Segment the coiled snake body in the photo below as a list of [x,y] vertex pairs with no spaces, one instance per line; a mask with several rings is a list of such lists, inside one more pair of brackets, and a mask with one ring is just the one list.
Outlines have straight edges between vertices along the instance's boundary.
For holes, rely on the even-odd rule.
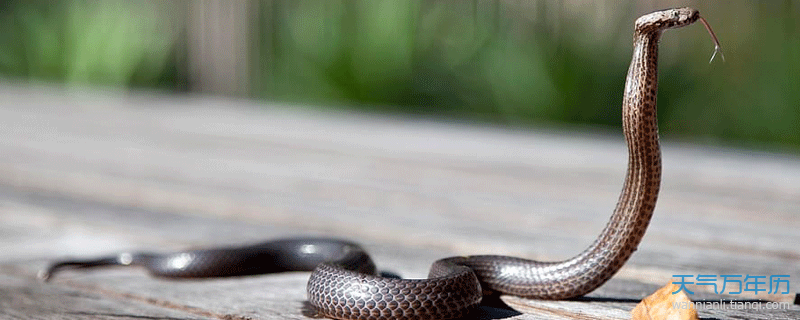
[[583,295],[592,291],[604,283],[618,271],[636,249],[650,221],[659,192],[661,165],[656,109],[658,40],[664,30],[689,25],[700,19],[699,12],[691,8],[678,8],[654,12],[641,17],[635,21],[633,55],[625,85],[623,103],[623,128],[629,152],[628,168],[623,188],[613,215],[601,234],[585,251],[570,259],[559,262],[541,262],[512,257],[484,255],[447,258],[434,262],[428,279],[389,279],[375,275],[375,266],[367,254],[357,244],[333,239],[286,239],[252,246],[189,251],[167,254],[124,254],[95,260],[58,262],[41,274],[46,279],[59,270],[107,265],[138,265],[146,267],[152,274],[165,277],[202,277],[244,275],[291,270],[313,270],[307,286],[308,300],[322,315],[340,319],[448,319],[463,316],[481,302],[483,290],[539,299],[564,299]]

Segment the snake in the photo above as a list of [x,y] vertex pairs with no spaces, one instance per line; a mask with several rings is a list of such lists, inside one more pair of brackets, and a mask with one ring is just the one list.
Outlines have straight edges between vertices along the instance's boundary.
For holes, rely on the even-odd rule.
[[663,31],[686,26],[701,20],[716,44],[714,55],[720,50],[719,43],[709,25],[696,9],[685,7],[657,11],[639,17],[635,22],[633,38],[633,54],[625,82],[622,106],[622,125],[628,152],[628,163],[622,190],[611,218],[596,240],[586,249],[570,259],[557,262],[543,262],[508,256],[488,255],[461,256],[442,259],[433,263],[427,279],[403,279],[379,276],[373,261],[362,247],[350,241],[330,238],[289,238],[251,245],[192,250],[170,253],[126,253],[90,260],[66,260],[54,263],[39,274],[46,281],[62,270],[118,265],[144,267],[154,276],[172,278],[196,278],[251,275],[287,271],[312,271],[307,284],[308,301],[320,315],[338,319],[451,319],[466,316],[481,303],[484,293],[498,293],[536,299],[569,299],[585,295],[602,285],[620,269],[637,249],[651,220],[659,193],[662,168],[657,119],[657,74],[658,44]]

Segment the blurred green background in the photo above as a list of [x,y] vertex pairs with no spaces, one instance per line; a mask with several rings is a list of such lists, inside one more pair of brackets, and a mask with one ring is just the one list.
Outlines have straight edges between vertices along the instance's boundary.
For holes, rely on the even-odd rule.
[[[208,1],[62,1],[0,1],[0,76],[15,81],[50,82],[111,87],[155,88],[175,92],[207,92],[326,108],[345,108],[514,126],[581,124],[613,128],[619,126],[623,83],[630,57],[633,20],[642,14],[661,8],[689,5],[699,9],[715,29],[727,59],[708,63],[714,46],[701,24],[666,32],[661,42],[659,107],[661,132],[670,139],[795,152],[800,151],[800,1],[760,1],[692,2],[654,1],[627,3],[616,1],[379,1],[290,0],[234,1],[227,5],[244,6],[243,14],[224,10],[226,2]],[[206,84],[207,76],[225,67],[208,68],[196,57],[222,56],[232,50],[237,71],[216,81],[236,83],[233,89],[220,90]],[[209,29],[243,38],[241,48],[209,45]],[[237,31],[214,17],[241,22],[245,29]],[[198,55],[197,43],[217,51]]]

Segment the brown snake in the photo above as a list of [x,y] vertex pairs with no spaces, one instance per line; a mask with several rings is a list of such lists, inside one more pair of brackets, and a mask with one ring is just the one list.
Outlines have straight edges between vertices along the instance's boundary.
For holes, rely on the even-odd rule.
[[539,299],[566,299],[587,294],[603,284],[617,272],[637,248],[651,219],[660,187],[661,161],[656,112],[658,42],[663,30],[690,25],[700,19],[711,34],[719,52],[719,45],[709,26],[700,16],[698,11],[691,8],[679,8],[653,12],[639,18],[635,21],[633,55],[626,81],[622,106],[623,129],[629,152],[628,166],[624,185],[615,210],[600,236],[585,251],[570,259],[559,262],[541,262],[512,257],[484,255],[447,258],[434,262],[428,279],[392,279],[375,276],[375,267],[368,255],[357,244],[333,239],[286,239],[251,246],[188,251],[169,254],[128,253],[94,260],[58,262],[41,273],[44,280],[61,269],[82,268],[106,265],[138,265],[146,267],[154,275],[166,277],[199,277],[243,275],[292,270],[314,270],[307,284],[308,299],[321,315],[341,319],[449,319],[464,316],[481,302],[483,290]]

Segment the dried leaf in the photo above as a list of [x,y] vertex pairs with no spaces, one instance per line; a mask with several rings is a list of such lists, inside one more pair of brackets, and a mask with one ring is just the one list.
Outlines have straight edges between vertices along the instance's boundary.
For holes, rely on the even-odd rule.
[[632,320],[698,320],[697,312],[688,296],[682,291],[672,294],[681,287],[671,282],[655,292],[641,301],[632,311]]

